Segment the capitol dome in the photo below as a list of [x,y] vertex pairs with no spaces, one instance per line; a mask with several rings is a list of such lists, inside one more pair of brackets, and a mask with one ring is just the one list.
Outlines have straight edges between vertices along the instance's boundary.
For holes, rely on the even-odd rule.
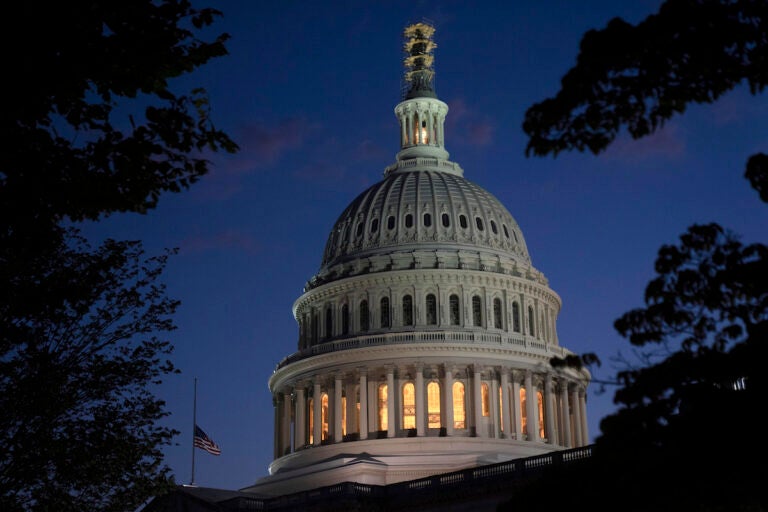
[[520,226],[499,199],[464,177],[464,170],[449,158],[445,145],[444,122],[449,109],[435,94],[432,79],[433,26],[420,23],[405,28],[405,81],[409,86],[395,110],[401,142],[395,162],[384,169],[382,180],[355,197],[331,228],[318,272],[308,280],[292,309],[299,329],[297,350],[280,361],[268,382],[275,406],[275,451],[268,475],[243,491],[279,495],[347,482],[383,485],[587,445],[586,390],[591,375],[585,370],[552,367],[550,359],[572,354],[560,344],[556,325],[562,301],[531,261]]

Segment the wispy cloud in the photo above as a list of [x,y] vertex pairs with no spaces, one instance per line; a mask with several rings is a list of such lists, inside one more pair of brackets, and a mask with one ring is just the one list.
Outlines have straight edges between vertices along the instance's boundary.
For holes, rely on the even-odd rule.
[[238,230],[229,228],[218,233],[203,235],[198,234],[184,239],[180,244],[180,249],[182,253],[201,253],[220,250],[236,250],[251,255],[261,252],[261,246],[255,238],[248,233]]
[[495,130],[495,125],[487,116],[481,115],[475,110],[468,106],[463,98],[457,98],[449,102],[450,108],[449,113],[446,119],[446,129],[451,133],[451,141],[463,145],[482,147],[490,145],[493,141]]
[[606,151],[605,157],[614,160],[630,160],[634,161],[660,157],[670,159],[682,157],[686,150],[686,143],[685,136],[677,123],[670,123],[650,135],[636,140],[626,135],[618,137]]

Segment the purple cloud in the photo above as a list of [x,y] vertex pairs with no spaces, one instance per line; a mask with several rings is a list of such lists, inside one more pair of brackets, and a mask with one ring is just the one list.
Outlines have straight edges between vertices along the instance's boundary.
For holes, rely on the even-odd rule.
[[194,235],[183,240],[180,244],[182,253],[201,253],[218,250],[227,250],[232,249],[253,255],[261,252],[261,246],[255,238],[251,235],[235,229],[229,229],[210,235]]

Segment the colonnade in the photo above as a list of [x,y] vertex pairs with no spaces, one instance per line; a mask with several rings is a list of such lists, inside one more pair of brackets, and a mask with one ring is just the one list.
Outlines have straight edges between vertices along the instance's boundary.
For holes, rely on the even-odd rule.
[[493,438],[546,443],[568,448],[588,445],[585,383],[562,374],[521,369],[447,363],[434,365],[424,364],[350,369],[299,380],[274,391],[275,419],[275,458],[312,446],[356,440],[428,436]]

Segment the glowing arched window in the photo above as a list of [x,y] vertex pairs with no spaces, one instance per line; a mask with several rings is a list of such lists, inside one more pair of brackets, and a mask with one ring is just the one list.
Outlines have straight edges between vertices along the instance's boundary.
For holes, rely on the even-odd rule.
[[403,386],[402,393],[402,405],[403,429],[409,429],[416,428],[416,422],[415,387],[413,383],[408,382]]
[[308,416],[309,420],[308,425],[309,441],[308,441],[310,445],[314,443],[314,400],[310,397],[307,402],[308,406]]
[[329,338],[332,337],[333,331],[333,312],[331,307],[326,308],[325,323],[325,338]]
[[367,331],[369,328],[369,309],[367,300],[363,300],[360,304],[360,309],[359,313],[360,321],[360,331]]
[[343,304],[341,311],[341,315],[342,335],[346,335],[349,334],[349,308],[348,304]]
[[521,422],[522,432],[524,435],[528,435],[527,424],[527,419],[528,421],[527,415],[526,396],[526,392],[525,388],[520,387],[520,408]]
[[380,384],[378,388],[377,399],[378,418],[377,429],[380,430],[388,430],[388,393],[387,384]]
[[427,386],[427,402],[428,424],[428,428],[441,428],[440,407],[440,387],[438,383],[432,380]]
[[450,321],[451,325],[460,325],[460,320],[459,297],[454,294],[449,297]]
[[453,402],[453,424],[455,429],[465,429],[466,427],[465,390],[464,383],[456,381],[452,386]]
[[521,332],[520,314],[520,310],[519,306],[517,302],[513,302],[512,306],[513,328],[513,332]]
[[390,327],[390,314],[389,301],[388,297],[383,297],[380,301],[380,324],[382,328]]
[[473,326],[481,326],[482,320],[482,306],[481,300],[479,296],[476,295],[472,297]]
[[428,294],[426,297],[426,321],[428,325],[436,325],[437,323],[436,297],[434,294]]
[[529,335],[531,336],[535,336],[535,321],[533,308],[530,306],[528,307],[529,327]]
[[[505,407],[503,397],[503,390],[501,386],[500,386],[498,390],[498,402],[500,405],[500,409],[501,409]],[[501,432],[505,432],[506,430],[503,419],[503,415],[499,419],[500,430]],[[501,410],[500,410],[499,414],[502,414]]]
[[321,398],[321,440],[327,440],[329,437],[329,409],[328,411],[329,402],[327,393],[322,393]]
[[347,398],[343,395],[341,402],[341,416],[342,416],[341,420],[342,436],[345,436],[347,433]]
[[543,394],[541,391],[537,391],[538,418],[539,422],[539,439],[546,439],[545,430],[544,403]]
[[502,329],[502,315],[501,300],[497,297],[493,302],[494,326],[494,327],[498,329]]
[[413,301],[411,295],[405,295],[402,300],[403,318],[403,325],[413,325]]
[[489,387],[487,383],[481,383],[481,399],[482,409],[481,407],[482,416],[486,417],[490,417],[490,398]]

